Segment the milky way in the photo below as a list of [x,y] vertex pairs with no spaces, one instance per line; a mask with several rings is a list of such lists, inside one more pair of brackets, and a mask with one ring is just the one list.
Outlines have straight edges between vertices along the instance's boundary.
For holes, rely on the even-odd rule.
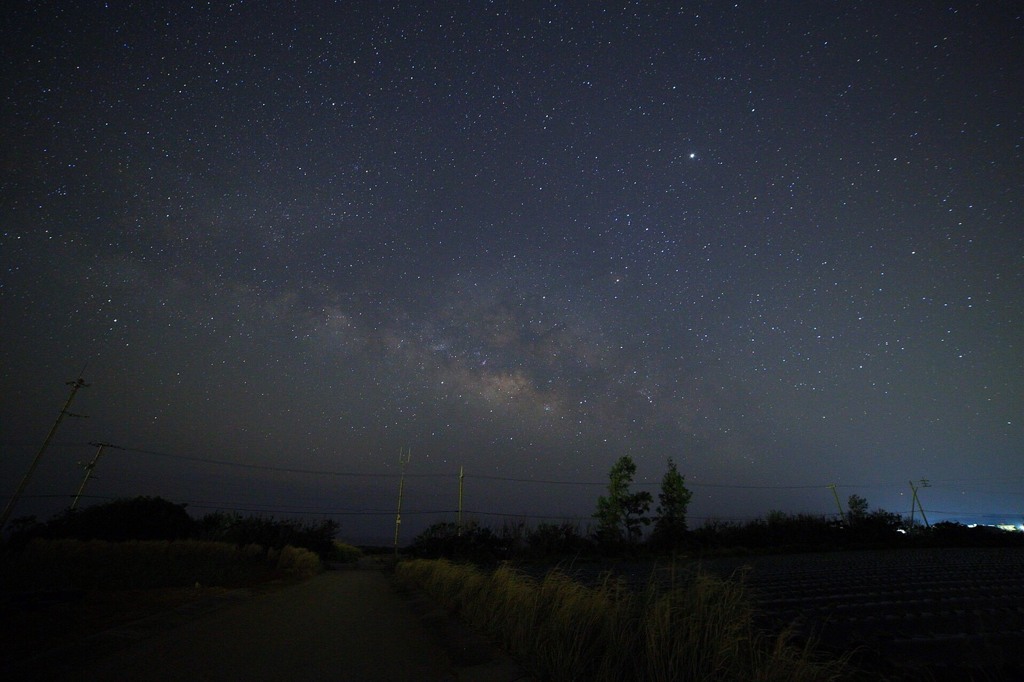
[[[586,518],[613,461],[626,453],[638,462],[638,484],[655,484],[672,456],[694,489],[694,518],[750,518],[774,509],[832,513],[831,483],[892,511],[909,511],[909,480],[931,482],[920,494],[933,518],[1020,522],[1024,503],[1024,228],[1024,14],[1012,3],[901,4],[713,3],[559,6],[552,3],[234,4],[198,9],[115,3],[77,8],[56,1],[9,6],[2,27],[2,291],[3,482],[12,493],[80,372],[87,383],[72,409],[90,418],[65,420],[18,510],[46,515],[66,505],[98,440],[125,447],[107,452],[89,489],[93,502],[141,493],[212,508],[333,516],[352,537],[386,536],[397,483],[399,448],[412,448],[408,510],[451,512],[459,467],[466,467],[467,506],[486,524],[512,516]],[[410,514],[409,530],[442,517]]]

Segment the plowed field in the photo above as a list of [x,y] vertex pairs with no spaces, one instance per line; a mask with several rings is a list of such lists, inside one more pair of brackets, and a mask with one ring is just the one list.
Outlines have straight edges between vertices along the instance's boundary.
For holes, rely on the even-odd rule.
[[1000,549],[930,549],[840,552],[706,561],[704,567],[726,576],[736,570],[745,571],[747,582],[769,628],[792,626],[799,637],[815,636],[824,648],[839,652],[857,650],[855,661],[862,666],[900,679],[944,679],[1024,680],[1024,548]]

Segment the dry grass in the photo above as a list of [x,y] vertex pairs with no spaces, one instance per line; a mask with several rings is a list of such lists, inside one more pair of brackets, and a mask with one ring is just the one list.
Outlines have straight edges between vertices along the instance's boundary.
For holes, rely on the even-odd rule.
[[609,575],[598,585],[586,587],[556,569],[538,581],[505,566],[490,573],[442,560],[401,562],[395,569],[398,580],[421,587],[448,608],[498,640],[539,678],[556,681],[689,680],[825,681],[843,678],[845,663],[825,660],[809,649],[791,646],[786,635],[769,636],[758,631],[742,581],[730,581],[699,573],[664,589],[652,584],[637,592]]
[[347,563],[353,563],[358,561],[363,555],[363,551],[359,548],[349,544],[334,539],[332,546],[332,550],[330,557],[332,560]]
[[[289,545],[282,548],[278,553],[276,565],[277,570],[299,578],[307,578],[317,574],[323,569],[321,561],[317,554],[306,549],[293,547]],[[268,558],[272,558],[273,550],[268,553]]]

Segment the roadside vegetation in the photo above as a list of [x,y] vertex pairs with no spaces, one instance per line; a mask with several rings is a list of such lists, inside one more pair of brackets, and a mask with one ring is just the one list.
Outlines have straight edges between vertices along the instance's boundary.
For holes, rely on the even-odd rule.
[[279,549],[253,544],[241,546],[223,542],[192,540],[132,540],[120,541],[61,539],[35,539],[19,551],[5,553],[0,559],[0,590],[15,592],[116,590],[203,586],[235,586],[248,585],[277,577],[307,578],[323,570],[320,558],[309,550],[287,546]]
[[22,517],[11,522],[12,532],[5,545],[6,550],[23,548],[33,539],[65,539],[121,541],[134,540],[200,540],[221,542],[242,546],[254,544],[279,550],[287,546],[306,549],[327,560],[336,550],[335,537],[338,527],[336,522],[329,520],[302,523],[295,521],[253,516],[244,517],[236,513],[215,512],[196,519],[189,515],[184,504],[175,504],[161,497],[140,497],[120,499],[79,510],[66,510],[43,523],[32,517]]
[[396,579],[407,585],[421,588],[458,616],[495,638],[533,674],[545,680],[708,680],[819,681],[842,679],[846,663],[819,657],[811,648],[792,646],[786,633],[767,636],[755,626],[753,609],[741,581],[724,580],[701,572],[679,576],[663,587],[652,580],[645,589],[636,590],[609,574],[594,586],[583,585],[557,569],[536,580],[504,564],[492,571],[441,559],[403,561],[396,566]]
[[306,523],[216,512],[194,520],[181,505],[159,498],[135,497],[74,511],[68,510],[43,523],[31,518],[16,519],[12,524],[13,531],[0,552],[0,591],[72,590],[77,591],[247,585],[280,577],[306,578],[323,570],[323,562],[354,562],[362,551],[335,539],[337,524],[329,520]]

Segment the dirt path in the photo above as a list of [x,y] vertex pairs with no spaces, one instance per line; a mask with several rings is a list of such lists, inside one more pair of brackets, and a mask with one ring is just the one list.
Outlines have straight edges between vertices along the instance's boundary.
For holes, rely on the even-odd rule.
[[[95,636],[95,647],[79,645],[68,651],[58,652],[21,673],[20,679],[133,680],[316,680],[389,681],[470,680],[480,682],[509,682],[526,679],[521,670],[501,653],[420,598],[395,592],[387,575],[375,570],[343,570],[327,572],[303,583],[237,601],[183,620],[179,614],[163,624],[128,624]],[[111,641],[120,638],[120,645],[111,647]]]

